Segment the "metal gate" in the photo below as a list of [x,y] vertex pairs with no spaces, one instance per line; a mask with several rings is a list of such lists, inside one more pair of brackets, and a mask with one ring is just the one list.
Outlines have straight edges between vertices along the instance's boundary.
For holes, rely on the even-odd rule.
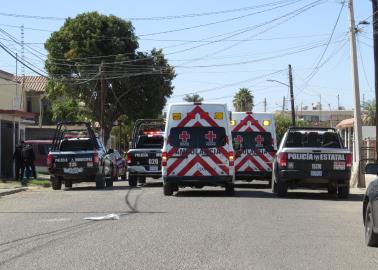
[[13,151],[14,147],[13,142],[13,122],[1,120],[1,170],[0,174],[2,177],[9,178],[13,177]]

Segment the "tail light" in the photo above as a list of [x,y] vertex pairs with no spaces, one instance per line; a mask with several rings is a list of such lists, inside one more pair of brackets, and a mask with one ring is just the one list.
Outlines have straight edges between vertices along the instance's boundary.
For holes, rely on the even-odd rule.
[[127,154],[127,164],[131,164],[132,162],[132,158],[131,154]]
[[230,151],[229,154],[229,164],[230,166],[234,166],[235,155],[234,151]]
[[161,165],[163,166],[167,166],[168,155],[167,152],[162,152],[162,158]]
[[94,153],[92,157],[93,163],[95,165],[99,164],[99,158],[98,153]]
[[49,153],[47,157],[47,164],[48,168],[52,168],[53,162],[53,157],[51,153]]
[[287,157],[288,157],[287,153],[280,153],[278,157],[278,163],[280,167],[286,167],[287,165]]
[[346,162],[346,167],[350,168],[351,166],[352,168],[352,155],[353,154],[350,153],[346,154],[346,158],[345,156]]

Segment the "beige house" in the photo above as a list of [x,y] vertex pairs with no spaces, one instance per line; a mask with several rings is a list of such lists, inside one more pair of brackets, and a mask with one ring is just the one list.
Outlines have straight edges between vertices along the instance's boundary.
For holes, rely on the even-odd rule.
[[12,74],[5,71],[0,70],[0,176],[6,178],[13,177],[14,173],[12,156],[16,145],[21,141],[25,139],[25,126],[29,125],[33,125],[40,120],[38,116],[42,116],[43,111],[42,100],[45,95],[45,87],[47,83],[47,79],[40,76],[32,76],[16,77]]

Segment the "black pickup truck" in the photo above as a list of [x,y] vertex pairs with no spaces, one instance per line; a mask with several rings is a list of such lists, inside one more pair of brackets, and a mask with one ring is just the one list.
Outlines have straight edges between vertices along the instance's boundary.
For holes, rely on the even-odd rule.
[[138,183],[142,184],[146,182],[146,177],[150,177],[157,179],[161,177],[161,158],[162,154],[161,150],[163,145],[164,125],[164,119],[140,119],[135,122],[133,130],[132,139],[129,151],[127,153],[128,172],[129,174],[128,180],[130,186],[135,187]]
[[349,193],[349,185],[352,163],[352,156],[349,150],[344,147],[341,139],[335,129],[331,128],[289,128],[282,140],[273,163],[272,191],[279,196],[285,196],[287,192],[288,188],[326,188],[331,195],[337,193],[339,198],[343,199],[348,197]]
[[101,141],[96,135],[90,124],[86,122],[66,122],[62,123],[58,123],[55,131],[51,149],[48,155],[47,161],[53,190],[60,190],[63,182],[66,188],[71,188],[73,183],[84,182],[95,182],[98,189],[102,189],[106,186],[109,187],[113,186],[113,178],[106,173],[110,171],[105,166],[110,162],[106,162],[107,153],[104,146]]

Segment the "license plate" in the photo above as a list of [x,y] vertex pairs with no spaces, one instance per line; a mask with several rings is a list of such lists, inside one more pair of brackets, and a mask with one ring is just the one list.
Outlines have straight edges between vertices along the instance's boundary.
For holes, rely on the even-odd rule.
[[156,158],[154,159],[149,159],[148,163],[149,161],[149,165],[158,165],[158,159]]
[[334,164],[333,169],[336,170],[345,170],[345,162],[339,162],[335,161]]
[[158,166],[150,166],[149,169],[150,167],[150,171],[158,171],[159,170]]
[[79,168],[75,167],[76,168],[64,168],[63,171],[64,173],[71,174],[77,174],[83,172],[83,168]]
[[316,177],[321,177],[322,175],[322,171],[317,171],[311,170],[310,175]]

